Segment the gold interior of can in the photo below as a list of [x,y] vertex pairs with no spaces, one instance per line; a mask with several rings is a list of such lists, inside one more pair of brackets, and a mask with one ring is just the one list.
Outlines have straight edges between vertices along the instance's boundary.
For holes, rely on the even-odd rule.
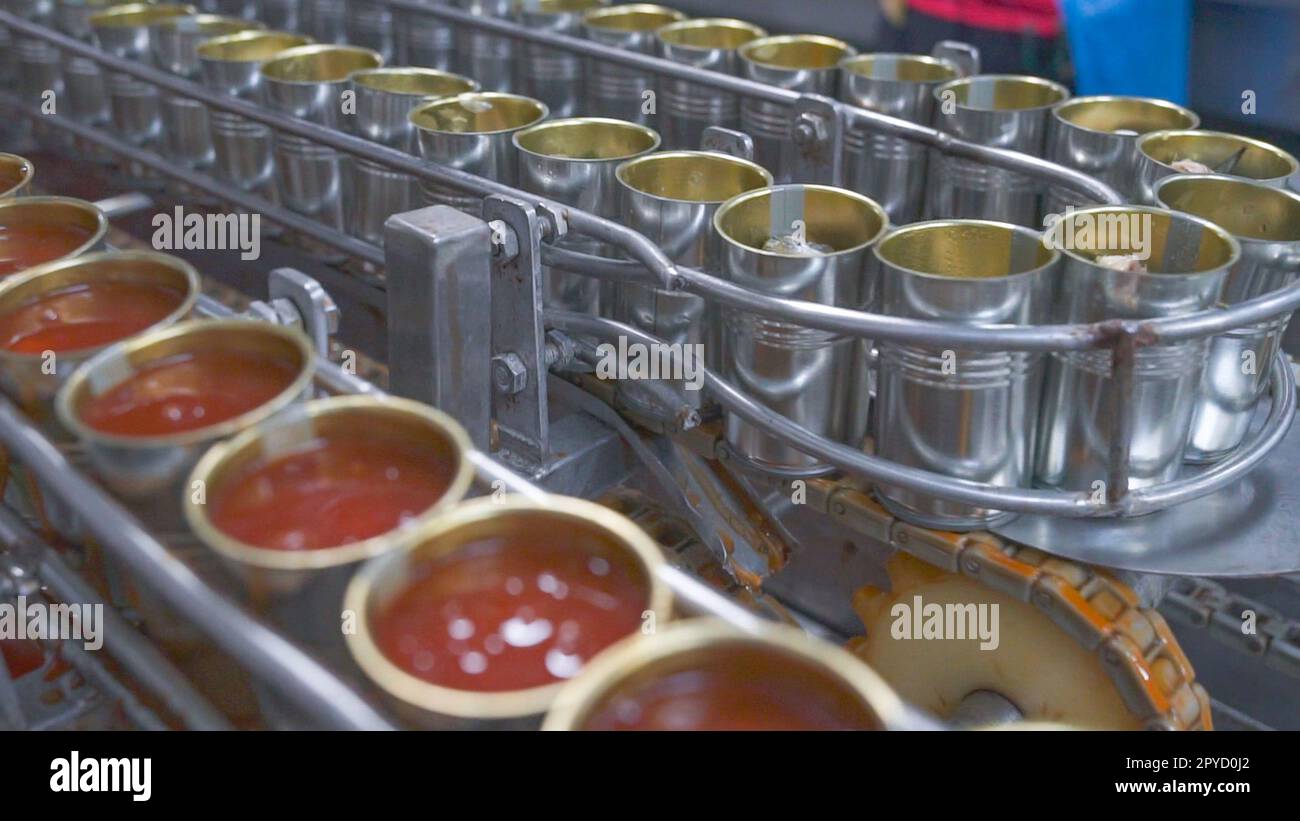
[[585,12],[592,9],[605,6],[608,0],[537,0],[534,6],[530,8],[525,3],[525,11],[543,14],[560,14]]
[[196,14],[198,10],[192,6],[177,4],[158,4],[135,3],[127,5],[116,6],[91,16],[88,21],[92,27],[113,28],[148,26],[170,17],[189,16]]
[[[961,279],[988,279],[1009,276],[1036,270],[1052,262],[1056,254],[1028,232],[1006,224],[978,221],[939,221],[904,226],[882,240],[876,250],[881,259],[895,267],[933,276]],[[1031,247],[1035,250],[1031,255],[1024,251]]]
[[206,14],[164,18],[156,24],[159,28],[185,34],[218,37],[245,31],[265,29],[264,23],[238,18]]
[[197,298],[199,289],[199,277],[190,264],[179,258],[150,251],[111,251],[87,255],[56,263],[48,263],[7,278],[0,287],[0,317],[8,315],[52,292],[77,285],[107,282],[122,282],[161,286],[173,289],[182,294],[182,301],[172,313],[157,324],[167,325],[188,314]]
[[14,154],[0,153],[0,198],[6,197],[15,193],[31,182],[35,172],[34,165],[25,158]]
[[1064,103],[1055,112],[1063,120],[1079,127],[1102,132],[1131,131],[1140,134],[1158,130],[1195,128],[1199,123],[1199,118],[1189,110],[1170,102],[1152,99],[1123,97],[1105,97],[1101,98],[1081,98]]
[[855,717],[861,729],[884,729],[884,721],[872,700],[885,706],[890,697],[887,686],[875,681],[866,667],[839,649],[787,628],[772,628],[761,635],[746,635],[714,619],[694,619],[677,622],[653,636],[639,636],[620,643],[601,656],[560,694],[542,729],[551,730],[593,730],[593,719],[619,701],[668,676],[724,670],[759,682],[766,676],[794,676],[817,688],[822,699],[835,699],[843,711]]
[[542,102],[528,97],[503,93],[477,92],[464,94],[434,102],[416,109],[410,113],[410,122],[418,128],[436,132],[485,134],[509,131],[522,128],[544,119],[549,110]]
[[287,50],[307,45],[313,42],[311,38],[289,32],[277,31],[247,31],[208,40],[199,45],[197,51],[201,58],[217,61],[236,62],[263,62]]
[[1300,242],[1300,195],[1264,185],[1234,179],[1176,175],[1161,183],[1157,190],[1158,200],[1168,208],[1193,214],[1213,222],[1235,236],[1258,240],[1288,242]]
[[[1221,229],[1202,225],[1197,235],[1199,242],[1196,256],[1190,259],[1188,268],[1181,270],[1168,270],[1164,265],[1167,244],[1173,222],[1192,218],[1157,208],[1150,209],[1121,206],[1105,206],[1074,211],[1061,218],[1054,228],[1048,231],[1047,238],[1054,243],[1062,244],[1064,253],[1095,263],[1096,258],[1105,255],[1125,255],[1143,252],[1142,244],[1149,245],[1149,257],[1141,260],[1149,274],[1187,274],[1214,270],[1233,263],[1239,253],[1229,235]],[[1092,235],[1090,247],[1079,248],[1086,220]],[[1067,225],[1073,221],[1073,230]]]
[[316,44],[297,47],[279,54],[264,64],[261,69],[263,78],[286,83],[317,83],[340,82],[356,71],[383,66],[383,58],[376,52],[365,48],[327,44]]
[[479,84],[464,76],[431,68],[413,67],[393,67],[362,70],[354,73],[351,78],[356,85],[394,94],[435,97],[444,97],[477,90]]
[[1192,160],[1214,169],[1244,149],[1231,174],[1235,176],[1259,180],[1275,180],[1289,176],[1297,170],[1297,160],[1289,154],[1265,142],[1221,132],[1197,131],[1179,131],[1146,135],[1138,144],[1139,150],[1155,161],[1167,166],[1181,160]]
[[762,38],[748,42],[740,50],[741,57],[761,65],[789,69],[826,69],[836,67],[844,57],[854,51],[847,43],[833,38],[815,35],[788,35]]
[[742,20],[726,18],[710,18],[684,21],[670,24],[659,29],[657,35],[665,44],[703,49],[736,49],[752,40],[766,36],[764,29]]
[[865,197],[850,191],[825,186],[795,185],[748,192],[726,203],[718,212],[715,223],[720,233],[726,238],[757,251],[785,255],[765,249],[765,244],[775,236],[792,234],[795,227],[773,225],[773,196],[792,196],[803,200],[799,219],[804,222],[804,238],[809,245],[829,247],[832,252],[841,252],[863,247],[876,240],[887,227],[887,217],[879,205]]
[[664,199],[692,202],[722,202],[747,191],[768,186],[772,181],[771,175],[755,163],[721,154],[706,152],[662,152],[627,161],[618,168],[617,175],[622,183],[639,192]]
[[666,25],[684,20],[687,15],[673,9],[652,4],[630,4],[590,10],[584,17],[584,23],[590,27],[631,32],[656,30]]
[[92,248],[102,240],[108,229],[108,220],[100,210],[92,203],[78,199],[61,197],[20,197],[0,200],[0,228],[63,225],[75,226],[84,229],[89,235],[84,244],[66,256],[75,256]]
[[518,148],[531,153],[551,157],[580,160],[609,160],[633,157],[655,149],[661,143],[658,134],[651,129],[626,121],[598,118],[573,118],[542,123],[517,133],[514,139]]
[[[315,401],[302,405],[298,413],[285,412],[211,449],[195,467],[189,487],[200,480],[207,489],[207,504],[196,504],[186,496],[186,519],[199,539],[227,557],[250,565],[275,569],[314,569],[345,564],[369,558],[395,545],[389,537],[461,499],[473,481],[473,468],[465,457],[471,447],[468,437],[456,421],[439,411],[419,403],[403,399],[348,396]],[[428,460],[444,463],[450,481],[444,494],[410,523],[363,541],[314,550],[279,550],[244,543],[219,530],[208,515],[209,505],[231,481],[319,440],[353,438],[396,443]]]
[[643,582],[645,607],[663,620],[670,618],[672,595],[656,574],[664,559],[657,545],[641,529],[614,511],[583,500],[557,496],[540,503],[521,500],[498,501],[485,498],[467,502],[427,522],[405,549],[368,563],[351,580],[343,606],[359,614],[358,631],[345,637],[353,657],[368,677],[392,696],[434,714],[476,719],[497,719],[536,715],[545,712],[563,685],[563,681],[523,690],[509,691],[473,691],[448,688],[414,677],[387,658],[376,644],[370,628],[376,616],[409,586],[416,572],[436,572],[437,565],[462,550],[484,541],[517,538],[533,542],[539,534],[562,534],[566,544],[624,568]]
[[937,93],[941,95],[951,90],[957,105],[978,110],[1014,111],[1047,107],[1066,99],[1068,93],[1063,87],[1042,78],[1023,76],[984,75],[957,79],[937,89]]
[[919,83],[947,82],[958,77],[958,70],[946,61],[923,55],[898,54],[865,54],[844,59],[840,65],[845,71],[872,79]]

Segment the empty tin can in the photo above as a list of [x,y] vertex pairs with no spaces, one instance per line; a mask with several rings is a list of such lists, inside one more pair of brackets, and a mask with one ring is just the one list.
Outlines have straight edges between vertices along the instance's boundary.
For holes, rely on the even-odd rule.
[[[156,64],[163,69],[187,79],[197,79],[201,72],[197,48],[202,42],[218,37],[263,27],[261,23],[230,17],[211,15],[197,15],[184,17],[169,17],[152,25],[151,40]],[[164,138],[163,153],[172,161],[189,168],[204,168],[212,163],[213,151],[208,108],[202,101],[177,95],[163,96],[161,107]]]
[[[207,87],[259,104],[263,103],[261,68],[263,63],[281,52],[311,43],[309,38],[287,32],[251,31],[209,40],[198,47],[203,82]],[[273,139],[270,127],[227,112],[214,109],[208,113],[214,152],[214,173],[220,179],[274,203],[279,201],[274,171]]]
[[[94,125],[106,124],[110,119],[110,109],[104,75],[98,64],[87,58],[69,55],[64,63],[64,76],[65,96],[60,108],[62,113],[80,123]],[[93,42],[93,35],[89,20],[91,16],[111,6],[128,5],[132,0],[56,0],[56,21],[60,31],[82,41]]]
[[[1044,366],[1043,354],[1025,352],[957,350],[938,345],[919,345],[880,341],[874,435],[877,455],[890,461],[956,478],[1015,488],[1031,485],[1035,434]],[[964,325],[1032,325],[1046,322],[1051,313],[1060,254],[1044,245],[1038,232],[1006,223],[969,220],[918,222],[892,232],[874,248],[880,267],[880,314]],[[991,526],[1012,517],[1004,512],[954,502],[883,484],[876,489],[881,501],[901,518],[928,527],[964,530]]]
[[[747,191],[772,185],[772,176],[756,163],[727,155],[703,151],[657,152],[622,163],[615,172],[620,185],[620,211],[622,223],[657,243],[673,262],[718,276],[720,269],[720,241],[713,227],[713,217],[724,202]],[[711,369],[719,369],[724,360],[720,312],[697,295],[678,290],[670,291],[639,283],[620,283],[614,290],[613,317],[665,341],[684,354],[686,346],[702,346],[704,363]],[[702,403],[698,384],[689,390],[683,379],[670,381],[682,403],[698,408]]]
[[[450,24],[436,17],[398,10],[394,10],[394,21],[396,60],[399,64],[453,71],[456,64],[454,29]],[[418,0],[423,5],[446,5],[447,0]]]
[[[1172,175],[1155,184],[1156,200],[1164,207],[1205,218],[1232,234],[1241,245],[1241,258],[1228,274],[1220,302],[1226,307],[1258,297],[1294,282],[1300,275],[1300,194],[1256,183],[1207,175]],[[1247,327],[1235,330],[1211,339],[1208,360],[1193,418],[1186,459],[1194,464],[1215,461],[1228,455],[1243,442],[1292,314],[1287,314]]]
[[[457,59],[457,71],[476,80],[484,90],[495,92],[511,92],[517,88],[514,53],[517,45],[509,38],[464,26],[456,28],[455,35]],[[517,0],[452,0],[452,6],[475,15],[507,19],[512,16]]]
[[[11,63],[17,91],[21,101],[32,106],[48,105],[47,95],[52,92],[56,101],[64,93],[63,59],[61,52],[51,44],[41,39],[14,31],[10,36],[11,42],[4,48],[4,55]],[[30,22],[51,27],[56,21],[54,0],[10,0],[2,7],[7,11]]]
[[[664,77],[660,84],[656,118],[653,122],[662,135],[665,147],[671,149],[696,149],[701,146],[704,129],[710,126],[737,128],[739,124],[739,102],[735,94],[720,91],[688,81]],[[738,75],[740,71],[739,49],[748,42],[766,36],[766,30],[745,21],[725,18],[685,20],[667,25],[657,31],[661,55],[666,59],[725,74]]]
[[20,196],[27,192],[35,173],[35,166],[25,158],[14,154],[0,153],[0,199]]
[[[740,74],[745,78],[805,94],[815,94],[835,98],[838,94],[840,78],[839,65],[843,59],[856,54],[856,50],[840,40],[816,35],[785,35],[752,40],[740,48]],[[754,140],[754,160],[772,171],[777,182],[788,182],[793,168],[793,155],[785,156],[794,150],[792,135],[793,109],[789,106],[746,97],[741,100],[739,128]]]
[[386,3],[367,0],[349,0],[346,4],[346,30],[347,42],[352,45],[368,48],[380,54],[385,61],[392,60],[395,52],[393,15]]
[[[1240,258],[1240,244],[1226,231],[1199,217],[1146,206],[1106,206],[1072,211],[1046,230],[1045,239],[1064,254],[1052,322],[1075,324],[1120,319],[1136,320],[1182,315],[1216,306],[1227,274]],[[1117,422],[1113,411],[1118,389],[1111,349],[1052,352],[1049,362],[1039,427],[1035,480],[1040,484],[1075,491],[1109,494],[1110,449]],[[1210,340],[1197,340],[1137,347],[1133,362],[1131,392],[1127,397],[1132,421],[1127,468],[1130,489],[1174,480],[1182,464]]]
[[1224,132],[1194,130],[1168,131],[1151,132],[1138,140],[1136,178],[1138,201],[1147,204],[1155,204],[1155,184],[1161,179],[1179,173],[1211,173],[1255,182],[1274,187],[1285,187],[1289,179],[1300,170],[1300,162],[1291,154],[1267,142]]
[[[653,115],[656,80],[654,75],[645,71],[588,57],[586,76],[587,102],[586,112],[593,116],[611,117],[647,125]],[[657,53],[656,31],[664,26],[687,19],[683,13],[663,6],[648,4],[629,4],[592,9],[585,14],[582,27],[588,40],[652,56]]]
[[[721,276],[737,285],[778,297],[864,311],[873,303],[875,285],[869,250],[888,228],[888,218],[878,204],[853,191],[821,185],[784,185],[747,192],[725,202],[714,216],[714,226],[721,239]],[[866,431],[869,399],[864,362],[860,361],[857,339],[723,307],[723,372],[730,383],[772,410],[815,433],[841,443],[859,446]],[[819,466],[815,458],[731,414],[725,420],[726,439],[736,452],[763,467],[800,470]]]
[[[377,68],[354,72],[350,78],[351,87],[356,96],[356,128],[358,135],[413,155],[419,151],[409,116],[413,109],[432,100],[477,90],[477,83],[465,77],[429,68]],[[362,159],[354,159],[355,207],[349,209],[349,233],[381,247],[384,241],[384,223],[391,215],[416,209],[420,201],[416,182],[408,175]]]
[[[951,81],[935,88],[934,126],[959,138],[984,145],[1043,156],[1051,107],[1070,96],[1065,86],[1037,77],[1014,75],[979,75]],[[978,162],[949,156],[932,149],[927,187],[927,217],[940,219],[961,218],[994,220],[1032,227],[1039,227],[1040,185],[1031,177]]]
[[[550,108],[554,117],[569,117],[581,112],[585,98],[582,56],[530,42],[522,44],[523,54],[519,75],[521,92],[541,100]],[[529,29],[576,37],[581,34],[584,13],[608,4],[608,0],[525,0],[518,7],[516,18],[519,23]]]
[[[90,17],[90,23],[96,45],[114,56],[144,62],[152,62],[152,26],[165,18],[192,15],[197,12],[193,6],[174,4],[133,4],[113,7]],[[149,145],[160,139],[162,126],[160,95],[156,87],[122,73],[108,72],[105,79],[110,105],[112,129],[119,137],[135,145]]]
[[[936,104],[935,88],[960,76],[957,67],[947,61],[924,55],[882,53],[849,57],[841,63],[840,99],[862,108],[924,125],[930,124]],[[881,204],[893,224],[904,224],[920,219],[924,209],[928,151],[920,143],[850,128],[845,135],[845,154],[844,177],[846,186],[874,199]]]
[[347,0],[301,0],[300,13],[302,31],[317,42],[327,44],[344,44],[348,42],[347,33]]
[[[517,95],[488,92],[463,94],[424,105],[411,112],[410,121],[416,130],[421,153],[425,159],[512,186],[517,185],[518,165],[513,140],[514,133],[546,119],[549,110],[541,101]],[[481,214],[482,197],[452,187],[430,182],[421,182],[421,190],[426,205],[447,204],[474,215]]]
[[[381,66],[384,60],[376,51],[352,46],[320,44],[297,47],[281,53],[262,65],[262,93],[268,107],[278,112],[340,130],[352,131],[355,118],[344,114],[343,93],[348,90],[348,78],[353,72]],[[282,203],[292,210],[339,230],[346,230],[346,209],[354,208],[352,161],[348,155],[297,136],[276,132],[275,141],[276,176]]]
[[[1052,111],[1047,138],[1046,159],[1088,174],[1114,188],[1132,202],[1139,198],[1137,179],[1137,142],[1140,136],[1157,130],[1176,129],[1196,129],[1200,119],[1194,112],[1168,101],[1135,97],[1092,96],[1072,99],[1057,105]],[[1076,208],[1099,204],[1079,193],[1057,185],[1048,185],[1044,204],[1045,214],[1062,214],[1068,206]]]
[[[655,150],[660,144],[659,135],[647,127],[626,121],[598,118],[574,118],[548,121],[515,133],[513,139],[519,163],[518,185],[522,189],[607,219],[617,220],[619,213],[619,187],[615,172],[622,162]],[[544,270],[545,284],[544,301],[546,306],[594,314],[600,311],[600,282],[592,277],[548,266]],[[602,256],[616,256],[611,249],[602,243],[577,235],[563,237],[557,244],[571,250]]]

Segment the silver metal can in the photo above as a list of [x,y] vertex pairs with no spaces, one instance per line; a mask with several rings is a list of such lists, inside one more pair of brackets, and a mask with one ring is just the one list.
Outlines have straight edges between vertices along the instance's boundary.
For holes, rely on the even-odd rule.
[[[685,80],[662,78],[660,85],[655,123],[668,149],[695,149],[701,146],[704,129],[710,126],[737,128],[739,124],[739,102],[735,94],[716,90]],[[737,75],[740,70],[739,48],[752,40],[768,36],[764,29],[742,20],[723,18],[710,18],[684,21],[667,25],[657,31],[661,56],[673,61],[726,74]]]
[[[1109,349],[1057,352],[1050,355],[1040,421],[1035,474],[1036,483],[1073,491],[1109,493],[1111,443],[1116,431],[1115,402],[1123,396],[1131,414],[1127,467],[1130,488],[1139,488],[1175,479],[1182,464],[1210,340],[1198,340],[1140,346],[1133,355],[1131,392],[1125,397],[1116,378],[1113,352]],[[1075,324],[1121,319],[1137,320],[1182,315],[1216,306],[1227,274],[1240,258],[1240,245],[1228,232],[1201,218],[1147,206],[1105,206],[1073,211],[1048,228],[1044,239],[1063,253],[1053,322]]]
[[[1256,183],[1206,175],[1172,175],[1155,184],[1156,199],[1163,207],[1205,218],[1232,234],[1241,245],[1241,258],[1228,274],[1220,303],[1227,306],[1258,297],[1294,282],[1300,275],[1300,194]],[[1210,343],[1209,358],[1194,413],[1186,460],[1195,463],[1215,462],[1233,452],[1246,436],[1259,399],[1267,384],[1267,376],[1291,317],[1290,313],[1215,337]]]
[[[936,87],[959,76],[958,68],[947,61],[924,55],[883,53],[846,58],[841,64],[840,99],[859,107],[925,125],[931,122],[936,101],[933,92]],[[878,201],[895,224],[904,224],[920,219],[924,210],[927,150],[918,143],[857,129],[849,129],[845,135],[845,185]]]
[[[740,73],[744,78],[798,92],[837,98],[840,79],[839,65],[841,61],[856,54],[856,50],[842,41],[828,37],[807,34],[767,37],[750,41],[740,48]],[[791,133],[793,112],[790,106],[743,97],[740,112],[740,129],[754,139],[754,160],[773,171],[777,182],[790,182],[794,146]]]
[[[699,151],[657,152],[622,163],[615,172],[620,185],[620,211],[622,222],[659,245],[673,262],[716,275],[720,272],[720,241],[712,226],[713,217],[722,204],[738,194],[772,185],[772,175],[756,163],[723,154]],[[613,291],[613,317],[674,345],[703,345],[704,363],[711,369],[719,369],[723,361],[720,312],[697,295],[636,283],[621,283]],[[678,398],[690,406],[700,406],[700,390],[687,390],[676,381]]]
[[[730,199],[719,208],[712,221],[721,240],[721,276],[732,283],[780,297],[857,310],[869,309],[875,295],[874,267],[870,262],[870,249],[888,229],[888,217],[879,205],[860,194],[831,186],[798,184],[759,189]],[[860,446],[866,431],[869,397],[858,340],[724,307],[723,311],[723,373],[732,384],[767,407],[817,434],[845,444]],[[787,470],[805,470],[819,466],[816,459],[729,413],[725,419],[725,439],[738,454],[762,466]]]
[[[451,24],[432,16],[396,10],[394,26],[395,34],[396,61],[404,65],[434,68],[445,71],[452,71],[456,65],[454,30]],[[432,6],[446,5],[447,0],[418,0],[421,4]]]
[[302,0],[300,9],[301,25],[303,32],[319,43],[334,44],[343,44],[348,42],[347,27],[347,0]]
[[[598,118],[572,118],[544,122],[514,134],[513,140],[519,164],[518,183],[522,189],[604,218],[616,220],[619,214],[619,189],[615,171],[622,162],[656,150],[660,143],[659,135],[647,127],[626,121]],[[597,314],[600,310],[601,282],[588,276],[547,266],[544,270],[545,285],[544,302],[547,307]],[[607,257],[616,255],[606,244],[580,236],[566,236],[557,243],[561,247],[584,253]]]
[[[593,116],[612,117],[645,125],[650,122],[656,85],[655,76],[644,71],[589,57],[587,65],[587,112]],[[588,40],[651,56],[657,53],[656,31],[661,27],[687,19],[686,15],[673,9],[653,4],[628,4],[595,9],[587,12],[583,21],[583,29]]]
[[[261,103],[261,64],[281,52],[311,43],[309,38],[287,32],[271,31],[255,31],[236,34],[210,40],[198,47],[203,82],[206,86],[251,102]],[[275,177],[272,133],[269,127],[223,111],[211,110],[209,116],[214,152],[214,172],[218,178],[274,203],[279,201]]]
[[[953,80],[935,88],[934,126],[959,138],[984,145],[1013,150],[1041,157],[1044,151],[1049,116],[1052,106],[1070,97],[1065,86],[1037,77],[1014,75],[981,75]],[[994,220],[1032,227],[1039,227],[1040,186],[1033,178],[978,162],[950,156],[932,149],[927,186],[927,218],[962,218]]]
[[[432,100],[478,90],[478,84],[468,78],[430,68],[377,68],[354,72],[350,78],[351,88],[356,96],[356,129],[359,136],[414,155],[419,151],[409,116],[413,109]],[[349,209],[348,233],[380,247],[384,242],[384,223],[393,214],[414,210],[420,202],[418,185],[410,176],[363,159],[354,159],[355,206]]]
[[[144,62],[152,61],[152,26],[165,18],[192,15],[197,12],[193,6],[174,4],[149,5],[140,3],[113,7],[90,17],[90,23],[96,45],[114,56]],[[112,130],[121,138],[135,145],[149,145],[160,139],[162,127],[160,95],[156,87],[122,73],[108,72],[105,78],[110,107]]]
[[[509,38],[464,26],[456,28],[455,36],[457,59],[457,71],[478,81],[485,91],[510,92],[517,88],[515,73],[514,42]],[[515,0],[452,0],[452,6],[475,15],[507,19],[511,17],[515,6]]]
[[[58,49],[43,40],[14,31],[10,35],[11,42],[4,48],[4,57],[9,59],[18,94],[24,103],[34,106],[46,104],[46,94],[52,92],[56,99],[64,93],[63,57]],[[30,22],[51,27],[56,21],[56,11],[53,0],[9,0],[1,8]]]
[[[1009,351],[979,351],[881,341],[879,351],[874,437],[877,455],[893,462],[957,478],[1013,488],[1029,486],[1032,478],[1035,432],[1044,366],[1043,354]],[[914,223],[894,231],[874,248],[881,270],[879,312],[885,315],[969,325],[1031,325],[1045,322],[1051,313],[1060,254],[1044,245],[1038,231],[993,221],[953,220]],[[957,503],[898,487],[880,485],[876,491],[882,502],[900,517],[923,526],[963,530],[990,526],[1012,517],[1005,512]]]
[[[340,130],[352,130],[354,117],[345,116],[342,95],[348,88],[348,77],[355,71],[380,67],[384,61],[376,51],[352,46],[320,44],[299,47],[283,52],[262,65],[262,95],[268,107],[278,112]],[[297,136],[275,132],[276,177],[282,202],[292,210],[339,230],[347,228],[346,213],[354,204],[352,161],[346,154]]]
[[[410,123],[416,128],[421,154],[425,159],[512,186],[517,184],[518,165],[512,140],[514,133],[542,121],[549,113],[544,103],[533,98],[493,92],[477,92],[460,95],[421,106],[410,113]],[[448,186],[424,181],[420,188],[426,205],[446,204],[474,215],[481,214],[482,202],[479,196]]]
[[[107,123],[111,117],[104,75],[98,64],[88,58],[66,55],[63,68],[65,97],[60,110],[68,117],[83,124],[96,125]],[[93,42],[93,35],[89,20],[91,16],[109,7],[129,4],[132,0],[57,0],[55,13],[56,23],[60,31],[82,41]]]
[[393,15],[386,3],[367,0],[349,0],[346,4],[346,37],[349,44],[370,49],[380,54],[385,61],[393,60],[395,51]]
[[[583,71],[583,59],[578,55],[531,42],[522,44],[523,58],[520,64],[519,86],[520,92],[544,101],[555,117],[570,117],[580,113],[585,97]],[[516,17],[518,23],[529,29],[576,37],[581,33],[584,14],[593,9],[607,5],[609,0],[526,0],[517,8]]]
[[[1138,200],[1137,169],[1137,142],[1140,136],[1157,130],[1176,129],[1194,129],[1200,125],[1199,117],[1190,110],[1168,101],[1136,97],[1091,96],[1072,99],[1053,107],[1047,135],[1046,159],[1090,175],[1116,189],[1129,201]],[[1077,208],[1100,204],[1080,193],[1057,185],[1048,185],[1043,210],[1048,214],[1061,214],[1069,207]]]
[[1137,201],[1147,204],[1155,204],[1155,185],[1160,179],[1180,173],[1208,173],[1256,182],[1273,187],[1285,187],[1289,179],[1300,170],[1300,162],[1291,154],[1267,142],[1224,132],[1193,130],[1167,130],[1145,134],[1137,143]]

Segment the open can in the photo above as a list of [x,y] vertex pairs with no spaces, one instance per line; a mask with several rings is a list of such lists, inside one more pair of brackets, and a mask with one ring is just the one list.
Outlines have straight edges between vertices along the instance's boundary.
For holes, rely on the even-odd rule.
[[75,198],[46,196],[10,196],[0,199],[0,235],[5,237],[5,248],[0,254],[0,279],[46,263],[102,249],[109,226],[108,219],[95,204]]
[[9,198],[22,196],[28,191],[35,174],[35,167],[33,163],[25,158],[14,154],[0,153],[0,198]]
[[[520,92],[544,101],[555,117],[571,117],[584,112],[585,94],[584,62],[581,56],[536,43],[526,42],[522,44],[523,58],[520,64]],[[520,4],[516,12],[516,20],[527,29],[575,37],[581,34],[584,16],[587,12],[607,5],[610,0],[529,0]]]
[[[661,79],[655,126],[662,134],[665,148],[693,150],[701,147],[704,131],[709,125],[735,129],[740,123],[739,102],[735,94],[718,90],[689,81],[665,77]],[[709,18],[682,21],[664,26],[657,31],[661,56],[673,61],[725,74],[738,75],[741,67],[739,49],[750,41],[767,36],[767,31],[743,20],[724,18]]]
[[1300,170],[1300,162],[1291,154],[1267,142],[1224,132],[1196,130],[1165,130],[1146,134],[1138,140],[1136,178],[1138,202],[1155,205],[1155,185],[1160,179],[1180,173],[1213,174],[1247,180],[1274,187],[1284,187]]
[[[645,71],[593,58],[588,58],[586,73],[587,102],[585,112],[591,116],[612,117],[644,125],[651,122],[652,102],[656,87],[656,76]],[[684,20],[686,16],[681,12],[659,5],[637,3],[597,8],[587,12],[582,23],[586,39],[647,55],[657,54],[656,31],[666,25]]]

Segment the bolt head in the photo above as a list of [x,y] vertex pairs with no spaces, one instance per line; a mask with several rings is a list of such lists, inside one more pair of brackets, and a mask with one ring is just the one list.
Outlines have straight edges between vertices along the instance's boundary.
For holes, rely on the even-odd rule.
[[527,386],[527,369],[519,356],[512,352],[493,357],[492,364],[493,383],[496,389],[503,394],[512,395],[519,393]]

